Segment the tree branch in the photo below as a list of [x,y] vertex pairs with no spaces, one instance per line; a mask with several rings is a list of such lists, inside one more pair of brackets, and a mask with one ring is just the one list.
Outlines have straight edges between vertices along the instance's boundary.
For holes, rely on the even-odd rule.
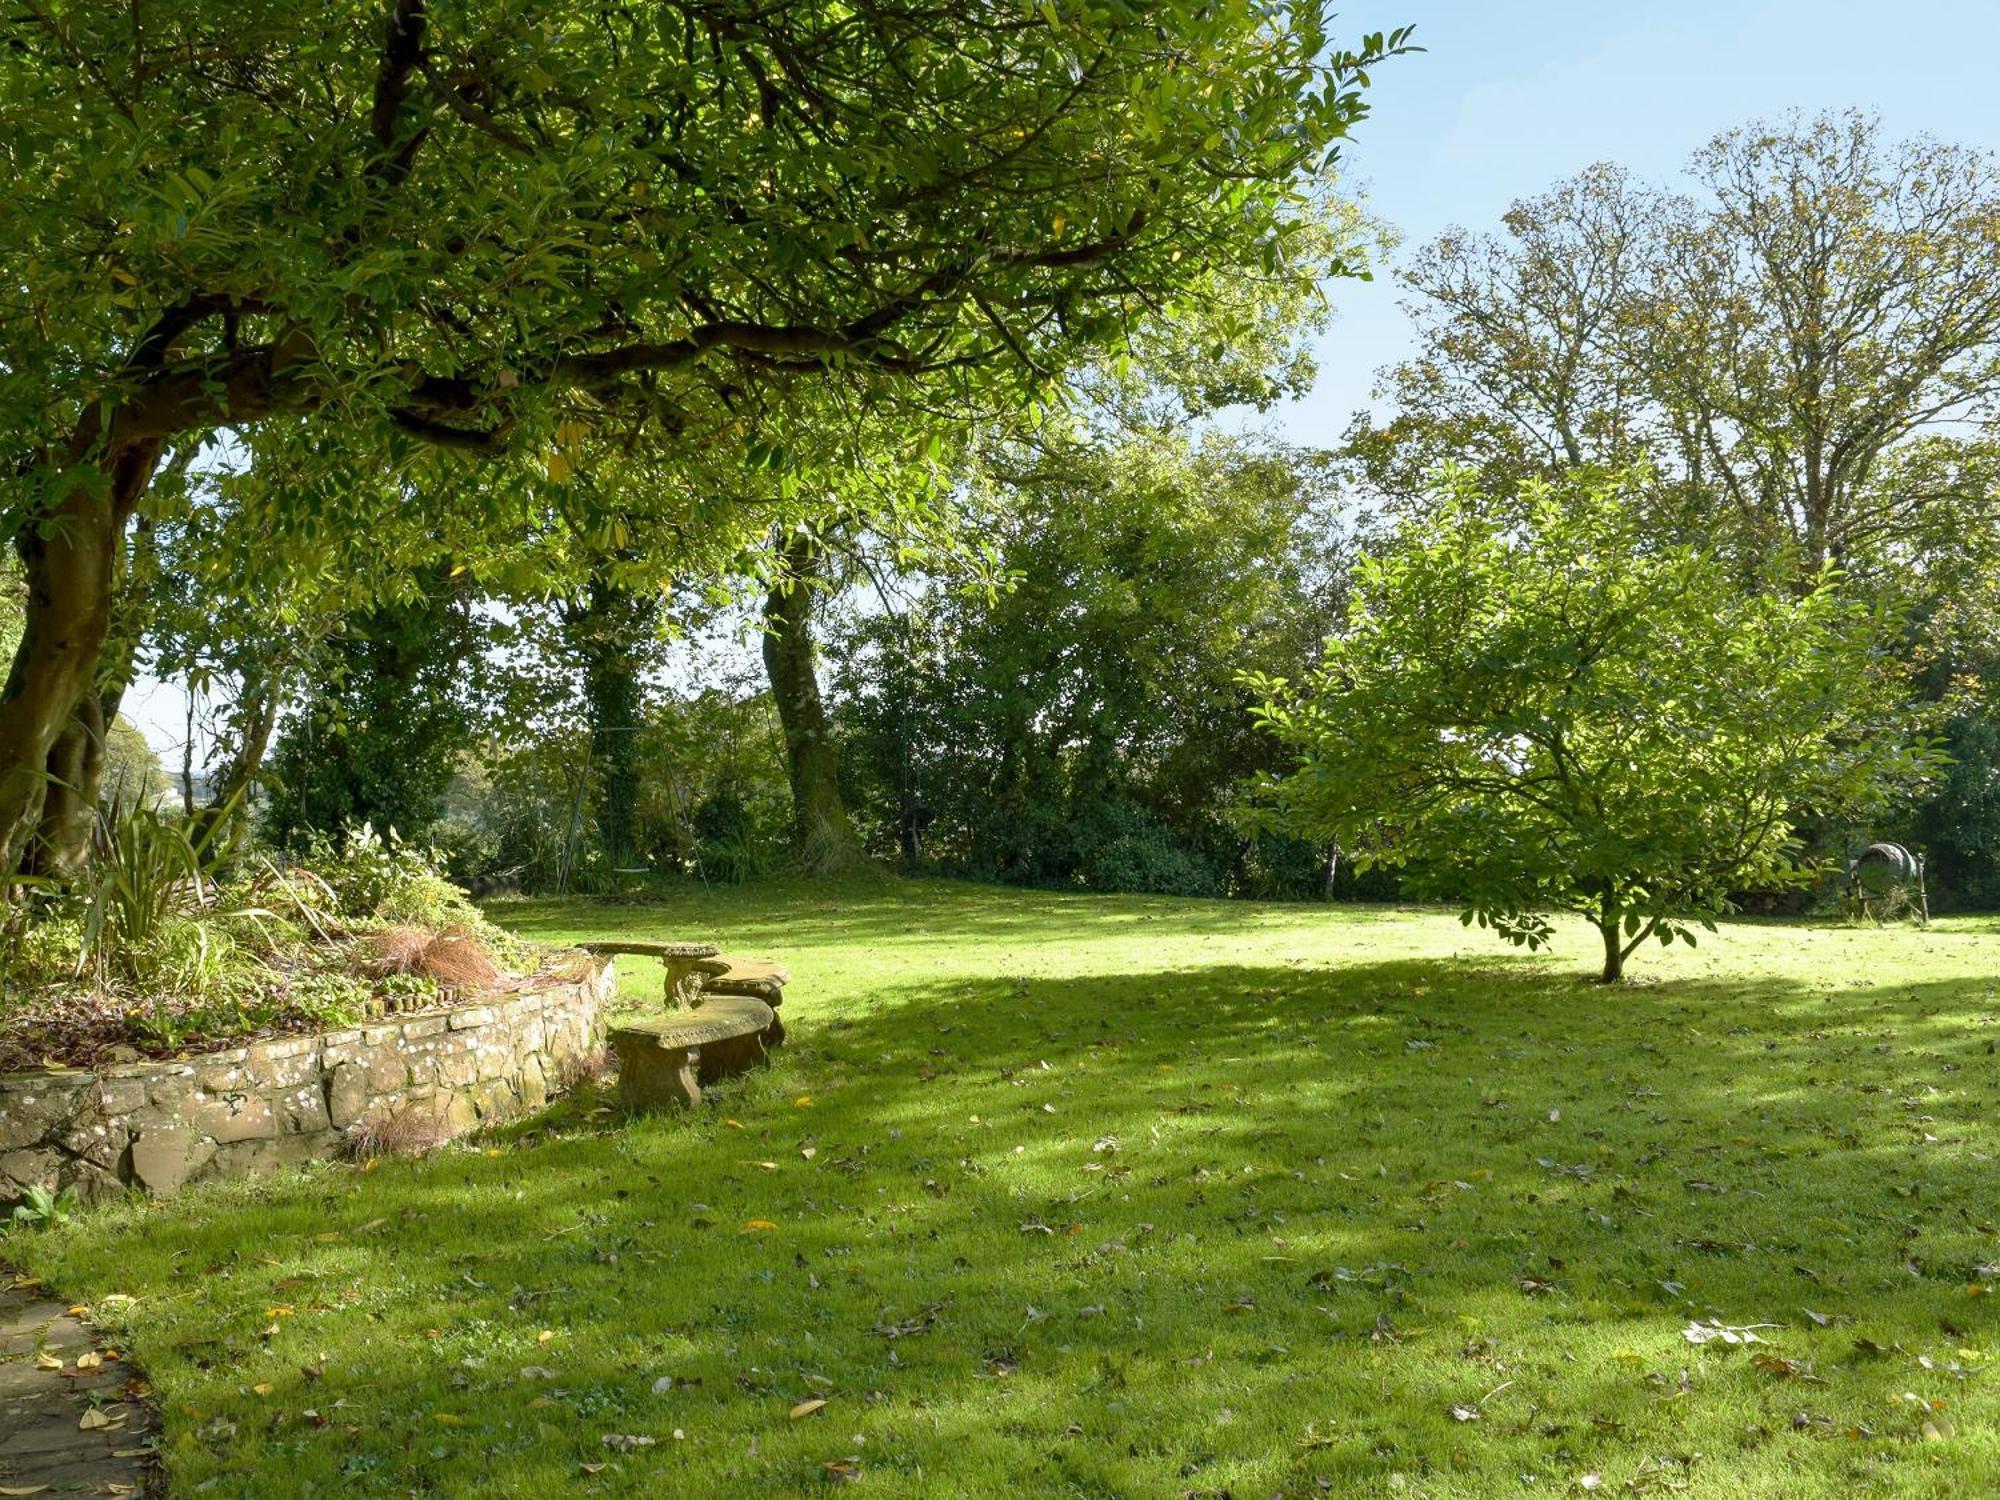
[[387,21],[371,116],[371,129],[380,154],[370,170],[391,186],[399,186],[407,177],[427,131],[420,128],[410,132],[407,139],[399,139],[401,117],[410,92],[410,80],[422,65],[422,42],[427,23],[425,0],[395,0]]

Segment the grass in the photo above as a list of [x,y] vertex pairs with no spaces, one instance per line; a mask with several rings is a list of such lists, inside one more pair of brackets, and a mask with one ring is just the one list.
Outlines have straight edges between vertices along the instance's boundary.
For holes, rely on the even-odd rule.
[[[1591,1492],[1753,1496],[1959,1496],[2000,1492],[2000,1400],[1995,1396],[2000,1118],[2000,927],[1978,919],[1886,931],[1736,922],[1695,952],[1644,953],[1623,989],[1584,984],[1595,936],[1578,926],[1552,956],[1516,955],[1436,912],[1053,896],[921,883],[837,890],[760,886],[641,908],[545,902],[495,908],[527,936],[708,935],[791,963],[790,1044],[774,1069],[721,1089],[698,1115],[626,1120],[583,1099],[528,1127],[423,1161],[336,1168],[113,1208],[6,1247],[67,1294],[114,1311],[162,1399],[174,1495],[790,1495],[843,1485],[880,1496],[1478,1496]],[[1760,1346],[1688,1343],[1691,1320],[1764,1327]],[[655,972],[624,980],[632,1005],[655,1004]]]

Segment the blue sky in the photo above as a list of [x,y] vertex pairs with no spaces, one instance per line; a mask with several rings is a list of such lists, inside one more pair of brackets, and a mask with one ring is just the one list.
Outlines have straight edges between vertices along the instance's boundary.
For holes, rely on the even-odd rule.
[[[1345,156],[1347,178],[1366,188],[1372,212],[1399,228],[1407,248],[1419,245],[1450,224],[1489,229],[1508,205],[1597,160],[1612,160],[1651,180],[1674,179],[1694,150],[1725,128],[1794,109],[1861,107],[1877,113],[1892,138],[1920,134],[2000,150],[2000,0],[1889,5],[1831,0],[1639,0],[1487,0],[1346,0],[1336,31],[1349,36],[1414,22],[1424,52],[1376,69],[1370,115]],[[1298,442],[1332,443],[1368,399],[1374,372],[1410,347],[1392,277],[1371,284],[1337,283],[1331,289],[1337,322],[1320,349],[1318,387],[1277,415],[1278,426]]]

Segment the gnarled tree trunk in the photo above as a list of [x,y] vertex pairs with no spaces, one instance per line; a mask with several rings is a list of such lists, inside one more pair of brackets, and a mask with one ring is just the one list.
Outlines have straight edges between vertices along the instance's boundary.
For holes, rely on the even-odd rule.
[[[63,869],[80,859],[96,791],[91,765],[102,771],[104,717],[98,699],[100,665],[111,629],[112,599],[124,530],[160,459],[162,443],[147,438],[113,449],[98,462],[94,472],[73,482],[43,524],[24,527],[15,541],[25,572],[24,630],[0,698],[0,884],[26,868],[40,827],[49,831],[34,861],[42,869]],[[67,783],[49,806],[52,773]]]
[[[140,639],[143,634],[144,598],[134,593],[150,552],[150,529],[142,518],[135,528],[133,557],[114,573],[114,603],[107,638],[99,657],[93,688],[82,696],[50,749],[42,810],[24,864],[34,873],[65,881],[80,873],[87,858],[108,759],[108,737],[134,673]],[[118,540],[122,548],[124,527],[121,523]],[[116,575],[125,573],[122,589]]]
[[813,584],[818,576],[822,552],[814,537],[798,532],[783,544],[782,567],[767,596],[764,607],[762,653],[781,724],[793,801],[793,853],[802,871],[811,874],[832,874],[860,866],[865,860],[839,791],[837,759],[816,674],[816,645],[812,634]]

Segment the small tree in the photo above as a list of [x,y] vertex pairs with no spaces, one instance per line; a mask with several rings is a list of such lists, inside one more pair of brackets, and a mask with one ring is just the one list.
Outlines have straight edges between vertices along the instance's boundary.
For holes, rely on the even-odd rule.
[[1812,878],[1792,831],[1796,820],[1853,818],[1925,776],[1940,760],[1906,715],[1892,619],[1846,598],[1830,572],[1800,597],[1742,593],[1718,559],[1694,547],[1650,545],[1627,492],[1634,477],[1584,473],[1526,490],[1505,527],[1462,475],[1430,521],[1406,524],[1360,569],[1345,629],[1331,639],[1317,678],[1301,686],[1259,678],[1265,724],[1299,754],[1295,769],[1267,784],[1283,819],[1297,831],[1334,839],[1359,862],[1401,865],[1414,895],[1464,901],[1464,917],[1532,949],[1551,938],[1550,910],[1580,913],[1602,933],[1606,983],[1649,937],[1667,943],[1729,909],[1731,892],[1802,884]]

